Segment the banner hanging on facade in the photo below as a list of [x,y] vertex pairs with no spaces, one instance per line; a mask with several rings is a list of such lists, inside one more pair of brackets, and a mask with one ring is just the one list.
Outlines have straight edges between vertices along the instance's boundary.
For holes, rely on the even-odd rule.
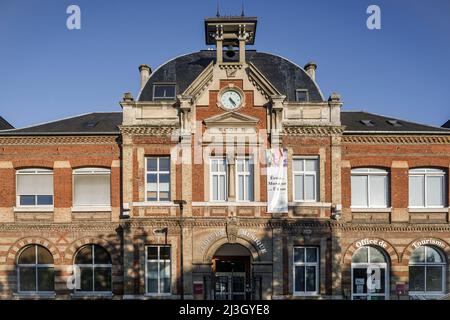
[[288,213],[287,180],[287,149],[279,149],[274,149],[266,150],[267,170],[267,185],[268,213]]

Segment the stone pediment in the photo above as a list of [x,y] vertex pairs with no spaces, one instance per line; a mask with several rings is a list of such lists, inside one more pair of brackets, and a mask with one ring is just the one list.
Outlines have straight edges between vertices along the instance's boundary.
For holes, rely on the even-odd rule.
[[228,112],[221,114],[208,118],[204,120],[205,123],[208,128],[221,127],[221,128],[226,127],[255,127],[259,121],[258,118],[243,114],[235,112]]

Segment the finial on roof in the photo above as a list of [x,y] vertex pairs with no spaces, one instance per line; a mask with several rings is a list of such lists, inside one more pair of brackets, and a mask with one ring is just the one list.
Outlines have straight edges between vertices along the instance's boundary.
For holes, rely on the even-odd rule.
[[220,11],[219,0],[217,0],[217,6],[216,17],[220,17]]
[[241,16],[242,17],[246,16],[245,15],[244,10],[244,0],[242,0]]

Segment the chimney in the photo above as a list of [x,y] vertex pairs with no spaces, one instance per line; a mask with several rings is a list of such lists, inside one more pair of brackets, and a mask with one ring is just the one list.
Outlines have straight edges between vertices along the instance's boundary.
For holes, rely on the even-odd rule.
[[315,81],[315,77],[317,66],[314,62],[308,62],[304,67],[305,71],[307,72],[312,79],[313,80]]
[[144,64],[139,66],[140,78],[140,90],[142,90],[150,77],[151,73],[152,72],[150,67],[147,65]]

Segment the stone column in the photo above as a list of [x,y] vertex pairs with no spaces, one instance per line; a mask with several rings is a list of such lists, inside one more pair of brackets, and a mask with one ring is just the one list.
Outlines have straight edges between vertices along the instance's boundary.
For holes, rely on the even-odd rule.
[[273,245],[273,278],[272,278],[273,296],[276,298],[280,298],[283,294],[283,249],[282,230],[282,226],[277,223],[273,227],[273,239],[272,237]]
[[236,183],[235,170],[235,162],[234,155],[230,155],[228,158],[228,201],[232,202],[236,201],[236,192],[235,187]]
[[342,231],[334,226],[332,225],[331,233],[332,232],[331,238],[332,238],[331,244],[332,248],[331,249],[331,281],[332,299],[342,299],[342,267],[341,263],[342,257],[342,252],[343,250],[341,240]]

